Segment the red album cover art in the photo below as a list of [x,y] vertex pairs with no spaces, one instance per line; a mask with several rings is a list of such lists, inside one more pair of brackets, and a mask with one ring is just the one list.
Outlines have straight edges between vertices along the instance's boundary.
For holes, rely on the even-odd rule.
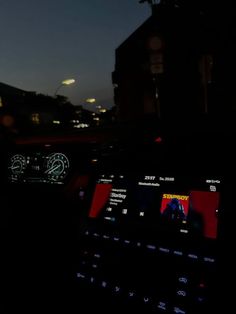
[[173,220],[184,220],[187,218],[189,206],[189,196],[185,195],[167,194],[163,194],[162,198],[161,209],[160,209],[162,216]]
[[90,210],[89,215],[90,218],[94,218],[98,217],[101,211],[109,199],[110,193],[112,189],[112,184],[97,184],[95,190]]
[[216,239],[217,235],[217,222],[218,224],[217,212],[219,208],[219,193],[217,192],[192,191],[191,191],[190,196],[190,204],[191,212],[198,214],[201,218],[203,226],[203,235],[208,238]]

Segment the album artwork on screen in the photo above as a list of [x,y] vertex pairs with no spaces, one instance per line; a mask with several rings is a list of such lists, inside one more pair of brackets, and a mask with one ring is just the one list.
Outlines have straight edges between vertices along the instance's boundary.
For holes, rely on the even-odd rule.
[[161,215],[164,221],[168,222],[173,225],[174,224],[182,225],[182,229],[180,231],[183,233],[190,233],[194,235],[204,236],[206,238],[216,239],[217,237],[218,214],[219,208],[219,192],[203,191],[196,191],[192,190],[188,195],[181,195],[169,194],[165,193],[162,195],[161,210],[160,208]]
[[140,221],[147,224],[153,225],[157,228],[161,228],[165,232],[171,231],[189,235],[198,236],[210,239],[217,239],[218,216],[220,201],[220,181],[214,180],[199,179],[195,182],[171,177],[162,177],[153,175],[149,176],[145,175],[136,176],[110,175],[102,175],[97,181],[94,190],[89,211],[89,217],[93,219],[98,219],[112,223],[120,223],[124,221],[135,222]]

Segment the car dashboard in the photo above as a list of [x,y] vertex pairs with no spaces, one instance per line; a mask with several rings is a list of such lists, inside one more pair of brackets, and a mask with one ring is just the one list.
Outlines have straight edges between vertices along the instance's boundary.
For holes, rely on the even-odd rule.
[[[9,213],[8,246],[8,293],[27,311],[34,312],[35,304],[40,308],[56,311],[63,308],[69,313],[88,312],[96,309],[105,313],[117,313],[126,310],[144,313],[157,313],[196,314],[216,311],[218,304],[215,299],[218,294],[223,242],[225,238],[227,216],[231,209],[228,163],[219,167],[217,154],[219,138],[211,134],[203,138],[197,134],[169,136],[158,132],[150,136],[134,138],[133,134],[126,135],[121,139],[111,134],[109,139],[90,140],[82,134],[72,138],[65,138],[55,141],[43,138],[37,141],[18,140],[8,155],[8,178],[7,189]],[[21,295],[28,295],[28,301]]]

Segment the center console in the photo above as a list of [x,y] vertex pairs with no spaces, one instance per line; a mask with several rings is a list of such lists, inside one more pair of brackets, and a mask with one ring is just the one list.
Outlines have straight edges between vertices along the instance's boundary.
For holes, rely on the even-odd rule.
[[197,176],[163,174],[155,172],[127,171],[123,173],[98,173],[91,194],[86,217],[80,227],[80,243],[78,260],[76,266],[76,283],[81,291],[86,291],[85,295],[90,297],[87,303],[101,303],[104,309],[107,303],[109,310],[121,309],[141,310],[142,313],[174,313],[178,314],[197,313],[203,313],[212,310],[213,299],[215,295],[217,262],[217,251],[219,227],[218,220],[222,204],[221,192],[222,180],[218,178]]

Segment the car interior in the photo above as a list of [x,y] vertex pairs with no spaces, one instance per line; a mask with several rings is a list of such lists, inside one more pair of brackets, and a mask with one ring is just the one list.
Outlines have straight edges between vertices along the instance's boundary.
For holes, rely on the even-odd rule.
[[[149,125],[142,128],[132,125],[78,132],[72,135],[27,137],[19,138],[12,144],[7,153],[7,183],[3,191],[7,212],[7,227],[4,234],[5,241],[2,274],[6,306],[5,313],[16,313],[17,309],[22,309],[25,313],[48,312],[54,313],[63,309],[65,313],[85,313],[95,310],[105,313],[117,313],[125,310],[146,313],[207,313],[216,311],[218,304],[216,297],[219,291],[220,272],[226,241],[229,236],[229,219],[232,209],[230,196],[233,192],[230,178],[232,174],[231,163],[234,159],[230,145],[232,138],[228,131],[214,130],[210,121],[204,120],[199,131],[192,122],[187,131],[179,129],[175,132],[157,123],[154,127]],[[222,164],[222,154],[228,156],[228,162]]]
[[[158,61],[153,68],[158,73],[150,74],[145,84],[156,102],[156,111],[144,112],[138,106],[140,85],[129,85],[129,80],[122,82],[122,75],[133,58],[133,50],[126,61],[125,44],[121,46],[120,57],[113,79],[115,99],[122,115],[133,119],[120,119],[108,125],[88,127],[70,131],[59,129],[55,132],[26,132],[10,135],[1,132],[0,177],[1,286],[0,314],[33,313],[107,313],[180,314],[231,313],[234,306],[233,248],[233,217],[235,181],[235,89],[233,80],[235,65],[235,46],[232,42],[233,32],[224,37],[224,28],[219,27],[219,32],[225,40],[222,46],[217,39],[212,54],[216,60],[216,69],[213,78],[213,88],[208,84],[209,108],[198,115],[191,111],[191,103],[198,104],[199,93],[194,94],[200,84],[197,80],[201,73],[197,69],[191,82],[191,71],[196,67],[189,60],[196,54],[191,49],[185,54],[185,46],[177,55],[167,52],[167,74],[159,73],[162,69],[158,47]],[[136,96],[133,107],[128,108],[132,93],[127,96],[127,103],[120,101],[129,92],[127,87],[131,86]],[[165,28],[163,32],[171,43],[169,47],[174,50],[179,42],[174,33],[169,36]],[[124,93],[119,95],[116,90],[124,86]],[[160,84],[160,105],[156,96]],[[189,38],[186,32],[181,44]],[[158,1],[139,1],[151,3],[157,5]],[[154,37],[154,44],[161,45]],[[170,24],[163,18],[164,25]],[[209,22],[209,35],[212,26]]]

